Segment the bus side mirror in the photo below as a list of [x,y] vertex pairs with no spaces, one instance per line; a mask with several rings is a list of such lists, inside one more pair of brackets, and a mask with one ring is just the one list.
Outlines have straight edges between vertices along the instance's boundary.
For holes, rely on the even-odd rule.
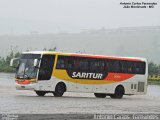
[[34,67],[37,67],[38,63],[38,59],[34,59]]
[[17,67],[19,62],[19,58],[13,58],[12,60],[11,58],[10,65],[11,67],[15,67],[16,68]]

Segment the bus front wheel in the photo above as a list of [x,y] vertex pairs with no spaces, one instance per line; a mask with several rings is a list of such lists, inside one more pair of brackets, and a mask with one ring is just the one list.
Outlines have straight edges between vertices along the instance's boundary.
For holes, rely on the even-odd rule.
[[42,91],[35,91],[38,96],[43,96],[47,93],[46,92]]
[[120,85],[121,86],[117,86],[115,90],[115,93],[109,96],[112,98],[121,99],[123,97],[124,93],[124,87]]
[[95,97],[98,98],[105,98],[107,95],[103,93],[94,93]]
[[59,83],[56,85],[55,92],[54,90],[53,94],[55,97],[59,97],[63,96],[63,95],[66,90],[66,85],[63,83]]

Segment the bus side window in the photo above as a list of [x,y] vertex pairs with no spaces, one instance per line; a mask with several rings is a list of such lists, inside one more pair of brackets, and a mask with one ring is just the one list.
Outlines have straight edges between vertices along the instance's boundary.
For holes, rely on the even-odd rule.
[[64,69],[65,67],[65,57],[59,56],[58,57],[56,69]]
[[101,59],[90,59],[90,71],[93,72],[104,72],[105,68],[105,61]]
[[129,61],[121,61],[122,68],[122,72],[127,73],[133,73],[133,62]]
[[121,61],[122,71],[123,73],[127,73],[128,65],[127,66],[127,61]]
[[56,64],[56,69],[66,69],[71,70],[73,67],[73,62],[74,62],[72,57],[66,56],[58,56],[57,65]]
[[100,60],[99,63],[100,67],[100,71],[102,71],[102,73],[105,69],[105,61],[104,60]]
[[108,72],[113,72],[113,63],[112,65],[111,60],[105,60],[105,70],[110,71]]
[[86,58],[80,57],[76,57],[78,58],[73,58],[73,69],[77,71],[81,71],[84,72],[82,71],[87,72],[88,70],[88,59]]
[[71,70],[75,69],[74,68],[73,64],[74,60],[74,57],[67,57],[65,65],[66,65],[66,69]]
[[134,72],[137,74],[145,74],[145,63],[143,62],[135,62],[134,65]]
[[98,70],[98,60],[94,59],[96,58],[91,58],[90,61],[90,71],[93,72],[97,72]]
[[113,72],[121,72],[120,64],[118,60],[113,60],[112,62],[113,66],[112,70],[113,68]]
[[75,70],[80,70],[80,66],[81,68],[80,63],[80,59],[79,58],[75,58],[73,61],[73,65]]
[[145,74],[145,66],[146,66],[145,62],[141,62],[141,74]]
[[145,74],[145,63],[143,62],[138,62],[136,66],[136,72],[139,74]]
[[133,62],[128,61],[128,73],[133,73]]
[[82,72],[83,71],[87,72],[88,70],[88,59],[86,58],[82,58],[80,62],[80,67]]

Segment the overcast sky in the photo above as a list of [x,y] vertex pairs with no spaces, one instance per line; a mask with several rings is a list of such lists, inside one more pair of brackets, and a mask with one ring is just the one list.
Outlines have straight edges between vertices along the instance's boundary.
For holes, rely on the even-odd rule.
[[130,0],[0,0],[0,34],[10,34],[15,33],[13,34],[29,33],[33,31],[37,31],[41,33],[65,32],[78,32],[84,29],[99,29],[104,26],[106,29],[122,27],[147,26],[160,26],[160,0],[131,0],[136,2],[138,1],[141,2],[156,2],[159,4],[154,7],[156,8],[139,9],[141,8],[123,9],[119,2],[130,1]]

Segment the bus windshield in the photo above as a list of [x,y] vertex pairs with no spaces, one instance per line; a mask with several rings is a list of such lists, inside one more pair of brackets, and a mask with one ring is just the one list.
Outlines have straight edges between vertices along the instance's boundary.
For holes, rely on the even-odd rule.
[[[32,79],[36,78],[37,74],[38,68],[34,67],[34,59],[38,59],[40,58],[40,54],[22,54],[21,58],[20,59],[19,65],[18,65],[16,74],[16,78],[25,79]],[[38,63],[39,65],[39,62]]]

